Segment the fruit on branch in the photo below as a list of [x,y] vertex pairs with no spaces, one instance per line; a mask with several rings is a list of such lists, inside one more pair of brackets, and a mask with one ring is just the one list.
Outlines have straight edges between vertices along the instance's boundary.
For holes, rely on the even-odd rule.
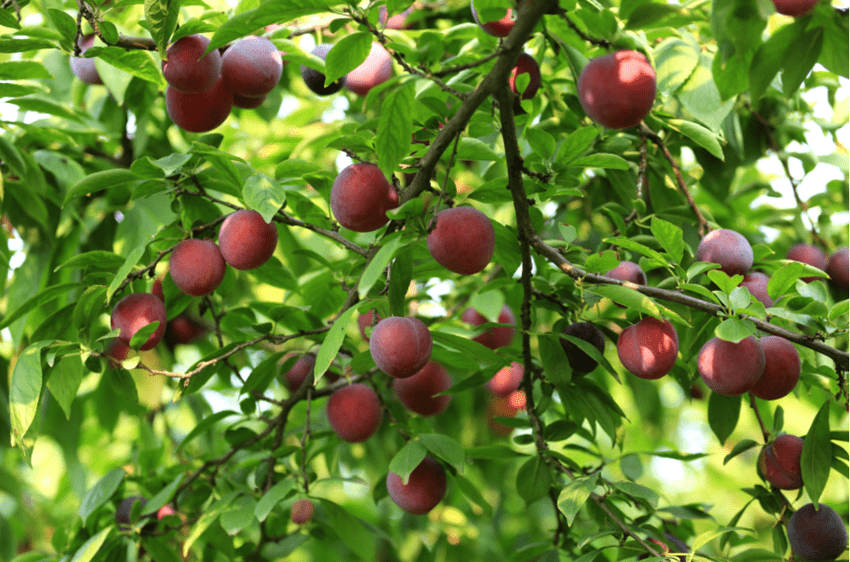
[[850,274],[850,262],[848,259],[848,247],[841,247],[830,256],[826,270],[830,277],[830,281],[835,288],[841,291],[848,292],[848,274]]
[[794,512],[789,521],[787,527],[789,543],[795,554],[814,562],[830,561],[835,559],[844,552],[847,546],[848,536],[844,521],[840,515],[830,507],[822,503],[819,504],[819,509],[815,510],[814,505],[810,502]]
[[653,317],[646,317],[637,323],[630,326],[621,332],[617,344],[617,353],[624,367],[631,373],[643,379],[652,380],[661,378],[671,370],[677,358],[679,343],[677,332],[671,323],[665,320],[659,320]]
[[[501,347],[508,347],[512,342],[515,335],[515,328],[499,326],[486,329],[472,340],[494,350]],[[486,317],[470,306],[464,312],[461,320],[474,326],[479,326],[489,321]],[[507,305],[503,305],[502,309],[497,319],[497,323],[516,325],[516,316]]]
[[410,377],[394,380],[393,389],[400,402],[409,410],[424,416],[433,416],[442,413],[448,406],[451,399],[450,395],[436,395],[450,388],[452,381],[446,369],[438,363],[430,360],[422,370]]
[[479,15],[474,6],[474,2],[471,2],[470,4],[473,17],[475,21],[484,32],[495,37],[506,37],[512,29],[515,23],[512,9],[508,9],[505,16],[501,19],[487,22],[481,22]]
[[194,94],[183,93],[169,86],[165,92],[167,114],[177,126],[189,132],[209,132],[224,123],[230,113],[233,103],[233,95],[225,86],[223,81],[220,77],[212,87],[205,91]]
[[782,434],[764,447],[760,453],[758,460],[758,469],[762,477],[768,482],[777,488],[784,490],[794,490],[802,488],[803,484],[801,472],[801,460],[803,444],[803,439],[794,435]]
[[378,166],[370,163],[356,163],[348,166],[339,173],[333,183],[330,198],[330,206],[335,217],[342,226],[356,232],[369,232],[379,229],[390,221],[385,212],[398,206],[398,193],[389,183]]
[[157,512],[157,520],[161,520],[167,516],[176,515],[176,511],[170,504],[166,504],[161,507]]
[[606,272],[604,276],[626,282],[630,282],[639,285],[646,285],[647,281],[647,277],[638,264],[632,261],[624,260],[615,268]]
[[767,286],[770,279],[767,275],[761,272],[754,272],[745,274],[743,279],[738,286],[746,287],[752,296],[763,304],[767,308],[774,306],[774,302],[770,297],[767,291]]
[[207,328],[186,315],[181,314],[167,323],[166,331],[164,337],[165,342],[172,348],[176,345],[180,344],[184,345],[189,344],[206,334]]
[[411,317],[399,317],[393,316],[381,320],[373,329],[369,343],[371,355],[376,365],[387,374],[395,378],[406,378],[414,375],[422,369],[430,360],[432,349],[432,338],[429,330],[421,320]]
[[517,62],[509,77],[509,85],[512,91],[516,94],[520,94],[516,85],[516,81],[519,74],[528,74],[529,80],[528,84],[522,94],[520,99],[531,99],[537,92],[541,84],[541,74],[539,65],[533,57],[525,52],[521,52],[518,57]]
[[381,6],[379,12],[379,22],[387,29],[402,30],[410,28],[410,24],[406,20],[414,10],[413,5],[402,12],[402,13],[394,15],[388,18],[387,10],[386,6]]
[[800,378],[801,372],[801,362],[798,351],[791,342],[784,338],[777,336],[766,336],[759,340],[765,355],[765,367],[761,377],[748,391],[755,396],[765,400],[775,400],[786,396],[793,390]]
[[[97,70],[94,58],[76,57],[71,56],[69,60],[71,69],[74,75],[83,82],[92,85],[102,85],[103,82]],[[80,47],[81,55],[94,45],[95,34],[80,36],[78,43]]]
[[366,96],[370,89],[387,81],[392,75],[392,58],[388,51],[379,43],[373,41],[369,54],[363,63],[348,73],[345,80],[345,88],[354,93],[361,96]]
[[[572,369],[575,373],[585,374],[594,370],[598,364],[598,362],[575,344],[561,337],[560,341]],[[600,354],[604,353],[605,341],[605,335],[594,325],[587,322],[578,322],[569,325],[564,329],[562,333],[585,341],[596,347]]]
[[128,346],[132,338],[139,330],[154,322],[159,322],[158,326],[148,339],[139,349],[144,350],[152,349],[163,337],[166,329],[167,314],[163,303],[155,296],[149,293],[132,293],[125,297],[114,306],[111,316],[111,329],[119,329],[118,341]]
[[615,129],[624,129],[637,125],[652,109],[656,93],[656,73],[643,54],[630,50],[623,50],[590,60],[581,72],[577,86],[580,103],[589,117],[596,122],[604,126]]
[[132,508],[135,503],[141,503],[142,510],[146,505],[148,501],[145,497],[139,496],[131,496],[124,499],[119,505],[116,511],[115,517],[116,523],[121,530],[129,530],[131,527],[131,514]]
[[517,362],[512,362],[510,366],[502,367],[487,383],[488,389],[494,394],[498,396],[507,396],[518,389],[521,385],[524,374],[524,368],[522,364]]
[[302,525],[311,520],[314,513],[314,506],[311,500],[307,499],[301,499],[294,502],[291,509],[291,520],[298,525]]
[[243,96],[234,94],[233,99],[233,106],[244,109],[254,109],[260,106],[266,100],[267,96],[263,95],[264,96],[253,97]]
[[[307,87],[316,94],[324,96],[333,94],[342,89],[345,85],[346,78],[342,77],[325,87],[325,74],[302,64],[300,67],[300,72]],[[332,44],[323,43],[316,46],[310,53],[324,60],[333,46]]]
[[696,257],[697,261],[715,263],[721,265],[720,270],[730,276],[737,275],[746,275],[752,266],[754,257],[752,247],[744,236],[735,231],[727,229],[719,229],[710,232],[702,238],[698,246]]
[[280,52],[277,48],[269,39],[259,36],[249,35],[237,41],[227,49],[221,59],[221,75],[228,90],[237,95],[248,97],[255,97],[264,96],[273,90],[280,80],[283,66]]
[[164,303],[164,293],[162,283],[163,283],[164,275],[162,275],[155,280],[152,285],[151,293]]
[[366,313],[359,316],[357,321],[358,325],[361,335],[366,342],[369,342],[369,338],[366,333],[366,329],[371,326],[373,321],[373,317],[377,317],[375,323],[380,322],[381,318],[380,316],[376,314],[374,310],[371,310]]
[[274,222],[266,222],[260,213],[254,210],[242,209],[230,214],[221,225],[219,232],[219,245],[223,259],[231,266],[240,270],[247,270],[259,267],[266,263],[273,254],[276,248],[278,240],[278,232]]
[[702,379],[710,389],[722,395],[733,396],[742,394],[750,390],[763,374],[765,365],[765,352],[758,340],[751,335],[737,343],[722,340],[718,337],[714,337],[707,341],[699,352],[697,363],[699,373]]
[[106,356],[108,363],[108,367],[111,369],[116,369],[121,367],[121,363],[127,358],[131,349],[119,340],[115,338],[109,345],[106,350]]
[[427,246],[432,257],[441,265],[453,272],[468,275],[480,272],[489,264],[495,249],[495,231],[489,218],[483,212],[471,207],[455,207],[438,212],[434,219],[435,225],[427,237]]
[[521,408],[517,407],[521,402],[524,407],[524,393],[521,391],[514,391],[522,395],[522,401],[514,397],[514,392],[508,395],[502,396],[495,395],[491,397],[488,405],[489,411],[488,425],[495,434],[501,436],[506,436],[513,432],[513,428],[502,423],[494,418],[499,417],[514,418]]
[[410,475],[407,484],[403,484],[401,477],[390,471],[387,476],[386,483],[388,494],[394,503],[406,512],[417,515],[423,515],[432,510],[444,497],[447,489],[447,479],[445,470],[441,464],[432,458],[426,456],[423,460]]
[[[824,271],[826,271],[828,263],[826,256],[823,251],[816,247],[808,244],[801,243],[793,246],[789,249],[786,258],[790,260],[798,261],[812,266]],[[810,276],[799,278],[807,283],[820,279],[820,277]]]
[[210,89],[220,77],[222,66],[222,58],[218,50],[214,50],[203,56],[211,40],[202,35],[190,35],[180,39],[172,44],[166,51],[167,60],[162,60],[162,69],[163,75],[169,86],[183,93],[199,93]]
[[354,443],[366,441],[379,429],[382,419],[381,405],[375,392],[370,386],[358,383],[338,388],[330,397],[327,404],[327,416],[332,429],[344,441]]
[[226,270],[226,264],[218,245],[209,240],[187,239],[177,244],[172,252],[169,261],[170,274],[176,286],[183,292],[192,296],[203,296],[212,292],[222,283]]
[[819,2],[821,0],[773,0],[773,3],[778,13],[789,16],[796,17],[804,16],[812,12]]
[[306,354],[300,357],[284,375],[287,381],[289,390],[293,392],[299,388],[313,371],[315,363],[315,356]]

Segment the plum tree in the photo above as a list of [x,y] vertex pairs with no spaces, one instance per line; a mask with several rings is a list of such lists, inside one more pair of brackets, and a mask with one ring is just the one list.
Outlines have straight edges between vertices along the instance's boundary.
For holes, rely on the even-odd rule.
[[515,23],[514,10],[508,9],[505,16],[498,20],[482,22],[476,9],[473,2],[470,3],[472,13],[474,20],[485,33],[497,37],[506,37],[513,28]]
[[469,275],[481,272],[489,263],[495,250],[495,231],[490,220],[483,212],[471,207],[455,207],[440,211],[435,217],[433,228],[427,238],[427,246],[432,257],[440,264],[452,272]]
[[624,260],[615,268],[605,273],[606,276],[626,282],[630,282],[639,285],[644,285],[647,283],[647,279],[646,275],[638,264],[632,261]]
[[754,258],[752,247],[745,237],[736,231],[725,229],[719,229],[710,232],[702,238],[698,246],[696,256],[697,261],[715,263],[720,265],[720,270],[729,275],[746,275],[752,266]]
[[386,212],[398,206],[398,193],[389,183],[380,168],[370,163],[354,163],[343,169],[337,176],[333,183],[330,198],[330,205],[334,216],[341,225],[356,232],[369,232],[379,229],[389,221]]
[[758,340],[751,335],[736,343],[723,340],[715,336],[705,343],[698,354],[697,365],[699,374],[706,385],[713,391],[726,396],[733,396],[742,394],[750,390],[762,375],[765,367],[765,352]]
[[795,554],[813,562],[821,562],[834,560],[847,549],[848,537],[847,530],[843,519],[834,509],[820,502],[817,511],[811,502],[796,510],[790,518],[787,526],[789,543]]
[[[83,82],[92,85],[102,85],[103,83],[96,67],[94,58],[76,57],[71,56],[69,60],[71,69],[74,75]],[[89,34],[80,37],[78,42],[81,54],[84,53],[94,45],[95,34]]]
[[386,480],[387,491],[391,500],[403,510],[411,514],[422,515],[431,511],[444,498],[447,488],[447,477],[443,465],[427,455],[409,476],[408,482],[404,484],[401,477],[392,472],[388,473]]
[[[822,250],[812,245],[803,243],[799,243],[791,247],[788,251],[786,257],[787,259],[801,262],[812,266],[824,271],[826,271],[828,263],[827,257]],[[812,276],[800,277],[803,281],[808,283],[822,278]]]
[[326,410],[329,423],[339,438],[347,442],[354,443],[366,441],[379,429],[383,416],[380,402],[374,390],[368,385],[357,383],[341,387],[334,391],[328,401]]
[[531,99],[537,92],[541,84],[541,74],[538,62],[530,55],[522,51],[518,57],[517,62],[511,72],[509,79],[509,85],[512,91],[516,94],[520,94],[516,83],[517,77],[521,74],[527,74],[529,79],[528,84],[525,89],[521,94],[521,99]]
[[308,354],[304,354],[296,360],[290,369],[283,374],[287,381],[287,385],[290,391],[294,392],[299,388],[313,371],[315,364],[315,356]]
[[172,252],[169,261],[169,271],[174,282],[181,291],[192,296],[202,296],[211,293],[222,283],[226,270],[226,264],[218,245],[209,240],[191,239],[186,239],[177,244]]
[[623,330],[618,338],[617,347],[618,356],[624,367],[633,374],[643,379],[654,380],[662,377],[670,371],[675,363],[678,354],[679,344],[678,334],[672,324],[666,320],[659,320],[653,317],[647,317]]
[[202,35],[196,34],[183,37],[172,44],[166,51],[167,58],[161,63],[163,75],[171,88],[183,93],[200,93],[208,90],[214,85],[221,75],[222,59],[218,50],[213,50],[204,56],[204,54],[211,40]]
[[134,504],[139,503],[141,504],[141,508],[144,508],[148,502],[147,498],[140,496],[129,496],[123,500],[116,509],[115,518],[116,523],[121,530],[129,530],[131,527],[131,513]]
[[[592,357],[578,346],[565,338],[561,338],[560,341],[569,362],[570,366],[575,373],[584,374],[588,373],[594,370],[598,364],[597,360]],[[594,346],[600,353],[604,353],[605,341],[605,336],[594,324],[587,322],[577,322],[569,325],[562,331],[563,334],[583,340]]]
[[[300,67],[300,72],[306,86],[312,91],[318,95],[325,96],[339,92],[345,86],[346,78],[342,77],[325,87],[325,74],[319,71],[302,64]],[[333,46],[332,44],[323,43],[316,46],[310,53],[324,60]]]
[[114,307],[111,316],[111,328],[120,330],[118,340],[125,345],[129,345],[132,338],[138,331],[154,322],[159,322],[156,329],[139,349],[144,350],[152,349],[163,338],[166,328],[167,314],[163,303],[155,296],[149,293],[132,293],[121,299]]
[[291,521],[299,525],[302,525],[308,522],[312,519],[314,512],[314,505],[310,499],[299,499],[294,502],[291,509]]
[[274,222],[266,222],[260,213],[254,210],[242,209],[230,214],[221,225],[219,232],[219,247],[224,261],[229,265],[240,270],[250,270],[261,266],[268,261],[276,249],[278,240],[278,232]]
[[379,43],[373,42],[371,46],[370,52],[365,61],[346,75],[345,84],[345,88],[354,93],[361,96],[366,96],[370,90],[376,86],[385,82],[392,76],[393,69],[392,64],[392,58],[388,51]]
[[507,396],[518,389],[522,381],[524,374],[524,368],[522,364],[515,361],[511,363],[511,365],[500,369],[487,383],[488,389],[494,394],[498,396]]
[[772,0],[777,12],[784,15],[795,17],[802,17],[812,12],[819,2],[821,0]]
[[406,378],[394,379],[393,384],[393,389],[400,402],[409,410],[424,416],[433,416],[442,413],[448,406],[451,399],[450,395],[437,395],[449,389],[453,381],[444,367],[435,361],[429,361],[424,368],[412,376]]
[[369,342],[369,338],[366,333],[366,329],[371,326],[373,322],[373,317],[375,323],[380,322],[381,318],[374,310],[371,310],[366,313],[358,316],[358,327],[362,337],[367,342]]
[[370,353],[376,365],[387,374],[395,378],[406,378],[414,375],[424,367],[430,359],[432,350],[432,338],[430,332],[424,323],[417,318],[392,316],[381,320],[375,327],[372,332],[369,344]]
[[848,275],[850,275],[850,259],[848,259],[848,247],[841,247],[834,252],[830,257],[827,266],[826,271],[829,275],[830,281],[834,287],[840,291],[848,292]]
[[[478,335],[473,338],[473,340],[493,350],[511,345],[515,335],[515,328],[508,326],[495,326],[484,330]],[[464,322],[468,323],[474,326],[479,326],[489,321],[486,317],[472,307],[468,307],[464,312],[461,318]],[[504,324],[516,325],[516,318],[513,312],[508,305],[503,305],[496,322]]]
[[758,469],[762,477],[768,482],[777,488],[784,490],[791,490],[800,489],[803,485],[801,466],[801,461],[803,445],[803,439],[789,434],[784,434],[779,436],[770,443],[764,446],[758,458]]
[[275,88],[281,78],[283,65],[280,52],[270,40],[264,37],[251,35],[238,40],[227,49],[221,59],[221,76],[227,89],[235,95],[254,98],[265,96]]
[[744,279],[738,284],[748,289],[751,295],[763,304],[767,308],[774,306],[774,301],[770,297],[767,291],[767,285],[770,279],[767,275],[761,272],[751,272],[744,275]]
[[590,60],[581,72],[577,85],[580,102],[588,116],[596,122],[604,126],[615,129],[625,129],[639,124],[650,112],[654,103],[656,92],[656,73],[644,55],[636,51],[624,50]]
[[765,400],[776,400],[789,394],[795,387],[801,376],[801,362],[798,351],[791,342],[781,336],[764,336],[759,341],[765,353],[765,364],[763,374],[749,390],[753,395]]
[[179,127],[187,131],[197,133],[210,131],[221,125],[229,116],[233,103],[233,95],[225,86],[223,81],[220,77],[211,88],[199,93],[189,94],[181,92],[169,86],[165,95],[167,113],[173,122]]

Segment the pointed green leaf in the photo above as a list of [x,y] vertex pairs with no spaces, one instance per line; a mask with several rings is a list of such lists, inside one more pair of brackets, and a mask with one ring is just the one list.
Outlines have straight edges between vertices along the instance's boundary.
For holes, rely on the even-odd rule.
[[89,516],[108,501],[115,493],[123,481],[125,474],[123,469],[119,468],[115,468],[108,473],[97,482],[85,495],[79,509],[79,514],[82,520],[84,527]]
[[575,479],[562,489],[559,495],[557,503],[559,509],[567,519],[567,524],[571,526],[574,521],[576,516],[592,493],[596,485],[600,473],[596,472],[591,475]]
[[397,452],[389,464],[388,470],[401,478],[403,484],[407,485],[410,474],[420,465],[427,454],[426,448],[417,440],[411,440]]
[[831,402],[826,401],[815,416],[804,439],[801,461],[801,473],[806,491],[817,509],[819,499],[825,487],[829,476],[832,458],[832,448],[830,440],[829,408]]
[[376,151],[379,157],[378,166],[385,175],[390,176],[395,170],[400,161],[409,154],[413,128],[412,122],[415,109],[414,98],[414,83],[407,83],[391,91],[382,102],[378,123],[376,143]]

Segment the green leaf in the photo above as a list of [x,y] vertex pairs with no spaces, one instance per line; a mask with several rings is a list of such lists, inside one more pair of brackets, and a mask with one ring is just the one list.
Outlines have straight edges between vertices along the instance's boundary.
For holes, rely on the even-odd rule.
[[676,119],[671,119],[666,121],[666,125],[671,129],[676,131],[687,137],[710,152],[714,156],[720,160],[725,160],[723,150],[719,140],[717,134],[699,124],[693,122]]
[[63,204],[63,208],[70,201],[78,197],[86,196],[99,191],[120,187],[124,187],[138,182],[140,178],[128,169],[122,168],[116,168],[93,173],[71,187],[67,192]]
[[111,300],[115,292],[127,276],[138,263],[145,251],[147,246],[147,242],[141,244],[130,252],[125,260],[124,264],[119,268],[107,289],[107,303]]
[[369,263],[362,274],[358,286],[359,299],[364,299],[370,290],[382,275],[384,271],[394,257],[408,246],[407,244],[402,245],[403,238],[401,232],[390,235],[386,238],[384,244]]
[[760,446],[757,442],[750,439],[744,439],[736,444],[733,448],[731,452],[724,458],[723,463],[724,465],[728,463],[728,461],[748,450]]
[[231,410],[225,410],[205,417],[186,435],[176,448],[175,453],[178,453],[182,450],[194,439],[205,432],[211,429],[215,424],[221,420],[234,415],[240,415],[239,412]]
[[750,336],[755,334],[757,330],[755,324],[751,321],[738,318],[729,318],[718,325],[715,329],[714,334],[719,338],[727,342],[737,343]]
[[450,436],[436,433],[425,433],[418,436],[419,442],[436,455],[454,467],[458,473],[462,473],[464,468],[465,458],[464,450],[460,442]]
[[613,250],[606,250],[601,253],[595,253],[588,256],[585,264],[585,268],[588,273],[604,273],[617,267],[620,262],[616,254]]
[[782,76],[783,92],[788,98],[796,92],[819,58],[824,40],[824,27],[807,28],[802,31],[794,43],[794,47],[787,50],[782,58]]
[[250,34],[256,30],[272,24],[289,21],[312,14],[327,12],[328,8],[327,3],[322,0],[265,0],[256,8],[247,10],[228,19],[219,27],[213,36],[207,49],[207,53],[224,45]]
[[644,486],[628,481],[616,482],[616,487],[628,495],[644,499],[654,508],[658,507],[659,495],[653,490]]
[[163,60],[166,60],[166,51],[170,37],[174,31],[176,26],[181,4],[180,0],[144,0],[144,13],[148,31],[156,44],[160,55]]
[[589,155],[572,160],[568,165],[572,167],[601,168],[625,170],[630,168],[629,162],[619,156],[613,154],[599,153]]
[[275,215],[283,206],[286,200],[286,191],[276,180],[261,173],[257,173],[247,178],[243,188],[243,196],[248,207],[260,213],[267,224],[270,223]]
[[407,485],[410,474],[419,466],[427,455],[427,449],[417,440],[411,440],[400,449],[392,459],[389,464],[388,470],[401,478],[403,484]]
[[234,499],[238,492],[233,492],[216,501],[210,506],[204,510],[200,518],[192,528],[188,536],[183,544],[182,552],[184,558],[188,557],[191,547],[194,543],[215,521],[228,507],[230,503]]
[[691,73],[700,62],[700,45],[691,35],[681,34],[683,38],[675,37],[667,38],[654,48],[654,65],[656,70],[658,90],[674,92],[686,82]]
[[767,287],[768,294],[772,300],[776,301],[790,289],[795,285],[797,280],[803,275],[805,265],[799,262],[792,261],[785,264],[770,276]]
[[335,358],[344,340],[346,327],[349,323],[354,313],[358,311],[360,305],[349,308],[340,314],[331,327],[321,345],[316,357],[316,362],[314,367],[315,379],[314,383],[318,383],[319,379],[328,369]]
[[[410,152],[410,144],[413,127],[412,123],[414,112],[414,84],[410,82],[395,89],[388,94],[381,104],[375,149],[378,155],[378,166],[386,176],[390,176],[398,165]],[[334,52],[336,46],[329,54]]]
[[663,255],[656,251],[627,237],[619,236],[617,237],[611,237],[604,239],[605,242],[611,244],[616,245],[628,250],[636,252],[648,258],[661,266],[667,266],[667,260]]
[[22,446],[24,436],[35,418],[41,393],[43,380],[42,375],[41,350],[52,343],[49,341],[42,341],[31,344],[23,351],[16,362],[11,378],[9,394],[9,407],[14,441]]
[[799,33],[795,25],[787,25],[781,27],[771,34],[766,41],[758,47],[751,62],[749,72],[750,91],[753,101],[762,97],[780,69],[786,52],[794,44],[795,36]]
[[408,201],[398,208],[386,211],[386,215],[392,219],[404,219],[416,217],[422,214],[425,204],[424,200],[418,197]]
[[158,321],[153,321],[138,330],[132,337],[129,343],[129,347],[137,350],[141,347],[146,344],[151,335],[158,329],[160,322]]
[[567,519],[567,524],[571,526],[574,521],[576,516],[592,493],[596,485],[599,473],[595,472],[591,475],[578,478],[572,481],[563,488],[559,494],[557,504],[559,509]]
[[54,271],[67,268],[72,269],[85,269],[92,268],[106,270],[115,270],[125,262],[124,258],[112,252],[97,250],[74,255],[60,265],[56,267]]
[[89,562],[97,555],[106,539],[114,527],[113,524],[109,526],[87,540],[75,553],[70,562]]
[[227,510],[223,511],[220,517],[220,524],[227,534],[231,536],[235,535],[252,523],[256,519],[254,513],[256,508],[257,502],[254,498],[248,495],[241,495],[233,502],[228,506]]
[[145,515],[155,513],[169,501],[175,493],[178,487],[182,481],[184,476],[183,474],[178,474],[173,480],[148,501],[142,511],[142,515]]
[[489,161],[502,161],[503,157],[496,153],[493,149],[477,138],[462,137],[458,147],[456,158],[458,160]]
[[488,518],[492,518],[492,508],[487,502],[480,491],[473,483],[463,476],[458,474],[453,477],[453,481],[459,488],[468,501],[481,508],[484,516]]
[[528,456],[527,454],[513,449],[507,446],[498,444],[473,447],[466,448],[466,457],[472,459],[482,459],[505,460],[521,457]]
[[677,263],[681,263],[684,253],[684,247],[683,232],[678,226],[657,217],[653,217],[651,223],[651,231],[653,235],[662,247],[673,259]]
[[155,84],[158,88],[163,90],[168,86],[162,74],[161,66],[151,52],[143,50],[128,50],[118,47],[93,47],[86,53],[94,55],[118,69],[151,83]]
[[344,544],[356,555],[366,562],[372,562],[376,560],[377,534],[373,528],[369,527],[361,520],[350,513],[342,507],[326,499],[320,499],[328,519],[328,525],[339,537]]
[[631,309],[637,310],[643,313],[654,317],[660,319],[662,318],[661,312],[653,300],[649,297],[636,290],[620,285],[601,285],[593,288],[591,292],[610,299]]
[[9,61],[0,63],[0,80],[10,80],[49,79],[54,78],[47,70],[44,65],[39,62],[31,61]]
[[596,127],[588,126],[576,130],[569,134],[562,144],[558,152],[557,161],[562,164],[568,164],[589,148],[600,132]]
[[292,479],[285,479],[280,481],[267,491],[260,499],[257,503],[254,514],[257,519],[261,522],[265,520],[274,507],[285,497],[286,497],[293,488],[295,483]]
[[403,252],[395,257],[392,263],[390,271],[389,288],[389,293],[388,298],[391,314],[395,316],[403,316],[406,314],[405,301],[407,292],[411,281],[413,277],[413,267],[414,263],[412,252]]
[[69,356],[62,359],[53,370],[47,382],[47,386],[51,393],[65,413],[66,418],[70,419],[71,415],[71,406],[76,395],[83,377],[83,364],[80,356]]
[[20,177],[27,177],[27,167],[21,155],[16,148],[7,138],[0,136],[0,157],[5,164]]
[[327,54],[325,61],[325,83],[326,87],[347,74],[362,64],[369,55],[372,44],[372,35],[367,32],[357,32],[343,37]]
[[709,424],[712,430],[718,438],[721,444],[725,444],[726,439],[731,435],[737,425],[740,414],[741,404],[742,399],[741,396],[725,396],[713,391],[709,397],[708,412],[708,416]]
[[537,338],[540,358],[546,378],[554,384],[561,386],[569,383],[571,379],[572,370],[562,345],[558,336],[554,334],[539,334]]
[[527,505],[546,496],[552,483],[551,471],[544,461],[540,456],[534,456],[520,466],[516,478],[516,487],[519,494],[525,501]]
[[279,362],[286,352],[281,351],[271,355],[262,361],[256,366],[240,388],[240,394],[242,395],[250,393],[255,390],[262,392],[266,390],[273,379],[280,373]]
[[88,491],[83,499],[79,509],[79,514],[82,520],[83,525],[85,526],[89,516],[107,502],[115,493],[123,481],[125,474],[123,468],[115,468],[108,473],[103,477]]
[[829,476],[832,458],[832,448],[830,440],[829,408],[830,402],[826,401],[815,416],[804,439],[801,461],[801,473],[805,488],[811,500],[817,509],[819,499],[825,487]]
[[5,37],[0,39],[0,53],[20,53],[48,49],[53,49],[57,46],[48,41],[42,39],[20,38],[11,38]]

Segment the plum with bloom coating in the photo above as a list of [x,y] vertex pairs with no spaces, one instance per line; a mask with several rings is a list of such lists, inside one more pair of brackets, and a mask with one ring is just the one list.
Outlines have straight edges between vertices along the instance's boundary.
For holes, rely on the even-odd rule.
[[166,54],[167,59],[162,62],[163,75],[169,86],[183,93],[199,93],[210,89],[220,77],[221,73],[222,60],[219,52],[216,48],[206,55],[202,56],[211,41],[203,35],[190,35],[181,38],[175,42],[167,49]]
[[451,399],[450,395],[439,394],[448,389],[452,383],[450,376],[444,367],[438,363],[431,361],[421,370],[410,377],[393,380],[393,388],[400,402],[409,410],[424,416],[433,416],[442,413],[448,406]]
[[209,240],[189,239],[180,242],[174,249],[169,259],[170,274],[175,284],[182,292],[191,296],[203,296],[214,291],[222,283],[226,270],[226,265],[218,245]]
[[589,117],[600,124],[613,129],[624,129],[637,125],[652,109],[656,94],[656,73],[644,55],[636,51],[624,50],[593,59],[581,71],[577,87],[580,103]]
[[752,266],[754,258],[752,247],[744,236],[735,231],[727,229],[718,229],[707,234],[699,243],[696,255],[697,261],[715,263],[721,265],[720,270],[730,276],[737,275],[746,275]]
[[274,222],[266,222],[258,211],[243,209],[230,214],[222,224],[219,233],[219,245],[223,259],[234,268],[241,270],[249,270],[262,266],[273,254],[276,248],[278,240],[278,232]]
[[483,270],[491,261],[495,248],[495,231],[489,218],[482,212],[471,207],[456,207],[440,211],[435,218],[436,225],[427,237],[427,246],[432,257],[439,263],[451,271],[460,274],[474,274]]
[[411,317],[397,317],[393,316],[381,320],[372,331],[369,344],[371,355],[376,365],[387,374],[395,378],[404,378],[412,376],[421,370],[430,360],[432,349],[432,339],[429,330],[421,320]]
[[407,484],[403,483],[401,477],[391,472],[387,474],[386,485],[389,497],[403,510],[411,514],[422,515],[431,511],[444,497],[447,489],[447,479],[445,471],[441,464],[430,457],[426,456],[423,460],[410,475]]
[[373,389],[367,385],[358,383],[339,388],[331,395],[327,405],[327,417],[333,431],[342,439],[347,442],[353,443],[366,441],[379,429],[382,419],[382,412],[379,400]]
[[749,391],[762,375],[765,367],[765,353],[759,341],[751,335],[737,343],[727,341],[714,337],[707,341],[699,352],[697,363],[699,373],[706,385],[713,391],[726,396],[736,396]]
[[628,327],[620,334],[617,344],[618,356],[626,369],[634,375],[647,380],[653,380],[661,378],[671,370],[677,358],[679,343],[677,332],[671,323],[665,320],[659,320],[653,317],[647,317],[635,324]]
[[335,218],[344,227],[356,232],[369,232],[379,229],[390,221],[385,212],[398,206],[398,193],[389,183],[379,168],[372,163],[356,163],[348,166],[340,172],[334,181],[331,191],[330,204]]
[[815,510],[814,505],[810,502],[794,512],[789,521],[787,527],[789,543],[794,553],[813,562],[824,562],[834,560],[846,550],[848,539],[847,531],[843,518],[832,508],[822,503],[819,504],[819,509]]
[[163,338],[166,328],[167,314],[163,303],[155,296],[149,293],[132,293],[124,298],[115,305],[111,315],[111,329],[119,329],[118,341],[128,346],[132,338],[137,332],[155,321],[159,322],[158,326],[148,339],[139,349],[144,350],[152,349]]

